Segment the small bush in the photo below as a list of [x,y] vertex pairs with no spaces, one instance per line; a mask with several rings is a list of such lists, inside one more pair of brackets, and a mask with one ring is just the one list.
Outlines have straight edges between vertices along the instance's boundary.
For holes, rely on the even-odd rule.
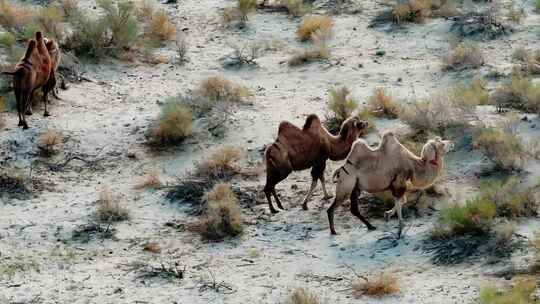
[[0,0],[0,25],[5,29],[13,33],[17,32],[21,32],[24,28],[31,20],[34,14],[32,10],[24,6],[13,3],[7,0]]
[[468,84],[462,84],[457,86],[450,92],[452,96],[456,103],[460,104],[467,107],[473,107],[479,105],[485,105],[489,104],[489,92],[487,89],[487,83],[480,78],[476,78]]
[[152,169],[154,170],[150,170],[141,177],[137,182],[135,186],[135,189],[156,189],[161,187],[162,185],[161,181],[159,177],[160,174],[158,170]]
[[307,4],[304,3],[304,0],[278,0],[278,5],[284,6],[288,13],[294,17],[298,17],[302,16],[311,12],[311,6]]
[[176,42],[176,49],[178,57],[180,64],[182,64],[188,61],[187,55],[189,47],[189,42],[188,44],[187,36],[181,31],[177,33]]
[[138,24],[135,15],[135,6],[133,2],[125,1],[114,2],[113,0],[98,0],[99,7],[104,10],[105,14],[103,17],[105,23],[110,31],[112,36],[111,42],[119,49],[127,48],[133,45],[138,35]]
[[327,59],[330,57],[330,52],[328,48],[312,47],[312,48],[305,50],[298,51],[287,61],[290,66],[296,66],[316,61]]
[[47,37],[55,39],[57,41],[63,40],[64,36],[64,27],[63,29],[64,13],[62,7],[56,4],[52,4],[39,10],[35,19],[37,24],[38,28],[44,32]]
[[526,156],[523,145],[519,138],[514,135],[495,128],[479,127],[473,133],[474,146],[482,150],[486,155],[499,169],[507,171],[521,170],[525,162]]
[[103,222],[116,222],[125,220],[129,218],[129,212],[126,208],[121,206],[113,194],[108,188],[105,188],[100,192],[100,196],[98,202],[98,208],[96,214],[98,219]]
[[538,302],[534,296],[534,292],[536,288],[537,283],[535,279],[531,278],[532,279],[522,279],[517,282],[511,289],[505,291],[499,290],[494,287],[487,287],[482,289],[480,293],[479,302],[481,304],[537,304]]
[[243,232],[243,221],[240,208],[239,208],[236,196],[232,190],[229,184],[219,183],[214,186],[211,191],[206,193],[204,199],[206,202],[206,210],[205,210],[199,227],[201,235],[206,239],[213,240],[221,240],[227,237],[233,237],[239,235]]
[[255,11],[257,7],[257,1],[255,0],[238,0],[238,5],[237,3],[238,10],[239,10],[243,20],[247,21],[248,17],[248,15]]
[[514,73],[511,78],[510,82],[504,84],[498,87],[491,97],[492,101],[499,109],[499,111],[504,107],[509,107],[533,112],[540,113],[540,85],[533,82],[531,78],[525,76],[519,73]]
[[301,22],[297,31],[297,36],[300,41],[307,41],[312,39],[312,35],[317,32],[321,32],[325,35],[330,36],[332,31],[333,23],[332,18],[328,16],[318,15],[313,15],[307,17]]
[[289,300],[286,302],[289,304],[320,304],[320,301],[318,296],[307,289],[305,288],[296,288],[292,293]]
[[149,39],[160,42],[174,40],[176,36],[176,25],[172,22],[170,20],[167,14],[164,10],[160,10],[152,15],[149,26],[148,26],[145,34]]
[[364,295],[375,297],[379,297],[396,294],[400,291],[396,277],[390,274],[381,273],[380,275],[375,278],[371,280],[363,279],[353,284],[352,288],[353,290],[353,294],[357,299]]
[[38,140],[38,147],[40,150],[45,156],[49,156],[57,152],[57,150],[58,146],[62,143],[62,139],[60,135],[56,130],[50,129],[49,128]]
[[153,241],[146,243],[143,248],[144,251],[147,251],[153,253],[161,253],[162,250],[160,244],[156,242],[151,242]]
[[142,0],[137,2],[136,9],[136,13],[137,19],[141,21],[146,22],[151,20],[153,15],[154,15],[156,3],[154,0]]
[[471,43],[460,43],[452,50],[451,50],[449,54],[443,58],[443,70],[460,70],[472,68],[478,68],[484,64],[484,59],[483,55],[478,46]]
[[466,127],[468,118],[474,113],[472,108],[467,104],[461,104],[448,92],[438,92],[427,98],[416,101],[402,106],[399,114],[399,118],[411,126],[413,129],[438,132],[451,127]]
[[0,33],[0,45],[10,48],[11,47],[16,43],[16,39],[14,35],[12,33],[6,32],[4,33]]
[[371,96],[368,100],[368,108],[374,116],[392,118],[397,118],[401,110],[400,106],[394,98],[383,88],[376,88]]
[[9,259],[3,258],[0,263],[0,278],[10,281],[17,275],[15,274],[33,271],[39,272],[40,268],[39,263],[33,258],[28,256],[20,255]]
[[338,88],[333,88],[329,90],[329,97],[328,108],[330,113],[326,119],[326,125],[328,129],[332,132],[336,132],[340,129],[342,122],[352,115],[353,111],[357,108],[358,104],[356,100],[350,95],[350,90],[345,86]]
[[251,96],[252,94],[248,88],[244,86],[236,84],[229,80],[220,76],[212,76],[201,81],[198,92],[201,96],[209,98],[213,100],[220,101],[226,101],[240,103],[247,103],[247,98]]
[[485,234],[491,230],[493,220],[496,215],[496,205],[491,201],[485,198],[478,197],[463,204],[452,204],[443,209],[440,216],[440,221],[433,231],[432,236],[434,238],[445,238],[455,236],[470,234]]
[[422,23],[426,18],[430,17],[431,13],[431,0],[408,0],[407,2],[403,2],[399,1],[393,8],[392,13],[393,19],[395,23],[399,24],[407,22],[418,23]]
[[182,101],[175,98],[170,98],[162,105],[160,117],[153,129],[153,134],[151,142],[158,144],[172,144],[180,142],[192,134],[194,119],[192,112]]
[[223,23],[227,26],[237,25],[241,28],[243,28],[248,20],[248,16],[256,10],[257,6],[257,0],[237,0],[237,4],[235,7],[231,7],[225,8],[222,15]]
[[109,42],[107,35],[108,28],[106,23],[101,19],[94,19],[80,13],[74,15],[71,22],[72,27],[72,33],[68,38],[66,44],[67,48],[72,50],[79,56],[88,56],[98,58],[106,54],[106,50],[105,48]]
[[192,175],[208,180],[213,180],[226,179],[240,172],[239,169],[236,165],[237,162],[242,159],[244,155],[242,150],[240,149],[228,146],[224,146],[216,151],[203,161],[196,164],[195,167],[195,171]]
[[64,16],[69,18],[70,17],[74,16],[78,11],[78,0],[60,0],[60,7],[62,8]]
[[498,181],[493,181],[484,183],[481,188],[480,196],[494,202],[497,208],[497,215],[503,217],[515,218],[536,216],[538,213],[538,208],[540,204],[534,194],[535,187],[531,188],[521,189],[518,178],[511,178],[504,182]]

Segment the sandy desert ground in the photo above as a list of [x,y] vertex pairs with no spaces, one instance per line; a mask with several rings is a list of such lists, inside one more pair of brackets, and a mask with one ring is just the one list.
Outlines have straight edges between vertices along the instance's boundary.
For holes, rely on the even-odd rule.
[[[372,1],[345,1],[348,9],[333,16],[334,26],[330,59],[294,67],[283,63],[293,51],[305,45],[296,39],[296,30],[302,18],[293,18],[280,11],[259,10],[251,15],[245,29],[224,29],[221,24],[221,11],[235,2],[219,0],[181,0],[175,4],[157,3],[185,33],[189,46],[186,64],[177,64],[174,41],[155,51],[170,62],[154,65],[106,57],[98,62],[81,59],[80,70],[85,80],[68,83],[68,90],[59,90],[60,100],[51,98],[51,117],[43,118],[40,104],[29,118],[30,130],[18,128],[16,110],[1,113],[6,125],[0,132],[0,169],[20,173],[27,183],[29,193],[13,193],[0,184],[0,268],[5,272],[18,261],[22,265],[14,274],[0,274],[0,303],[287,303],[294,288],[305,287],[318,295],[322,303],[475,303],[482,286],[508,286],[514,279],[495,275],[513,265],[518,268],[534,261],[534,251],[528,242],[540,228],[540,221],[535,216],[515,221],[515,233],[524,243],[508,257],[497,259],[474,255],[460,264],[436,265],[424,245],[441,209],[450,202],[462,202],[474,196],[490,162],[478,149],[457,148],[446,156],[445,172],[436,185],[445,195],[428,198],[433,207],[405,212],[406,230],[400,241],[393,236],[399,222],[394,218],[387,222],[379,216],[369,219],[379,229],[369,232],[344,206],[336,213],[338,236],[329,235],[326,211],[331,201],[325,201],[318,187],[307,212],[301,209],[301,202],[310,184],[309,171],[295,172],[277,188],[287,210],[272,216],[263,195],[264,175],[231,179],[231,184],[249,197],[241,203],[245,229],[243,235],[218,242],[205,241],[185,226],[196,219],[190,203],[167,199],[167,192],[199,162],[223,145],[242,147],[254,163],[263,162],[263,149],[275,139],[279,122],[285,119],[301,126],[307,114],[327,115],[328,89],[345,84],[362,105],[377,87],[387,87],[403,104],[488,73],[509,74],[515,64],[511,55],[518,46],[540,51],[540,14],[534,10],[534,1],[516,1],[526,12],[521,24],[512,24],[514,32],[492,40],[477,42],[484,54],[485,64],[477,69],[447,72],[441,68],[441,58],[450,50],[452,19],[430,18],[419,24],[410,23],[393,29],[390,25],[368,27],[374,18],[390,7],[387,3]],[[160,112],[160,106],[167,97],[192,92],[203,79],[217,74],[247,86],[254,92],[251,104],[231,106],[222,136],[213,136],[202,127],[183,143],[156,151],[146,144],[147,130]],[[129,211],[129,220],[101,227],[115,235],[108,238],[99,233],[86,241],[73,238],[74,232],[94,221],[94,215],[102,189],[107,186]],[[351,283],[360,280],[356,274],[371,277],[385,271],[397,277],[401,292],[383,297],[353,296]],[[220,59],[232,54],[231,46],[255,41],[278,46],[262,52],[256,66],[225,70]],[[519,112],[518,135],[525,143],[540,139],[540,121],[537,114]],[[46,158],[40,155],[36,143],[47,129],[57,130],[64,138],[59,154]],[[405,132],[409,127],[398,119],[376,118],[376,130],[364,138],[375,145],[384,131]],[[138,179],[151,169],[158,170],[165,187],[152,190],[134,189]],[[540,162],[530,157],[522,173],[513,173],[525,184],[534,185],[540,176]],[[495,124],[508,118],[509,114],[498,114],[493,106],[478,106],[475,113],[481,121]],[[184,278],[145,277],[143,270],[158,269],[162,265],[184,270]],[[342,1],[314,1],[314,13],[324,14]],[[336,190],[330,176],[343,162],[328,162],[326,180],[331,194]],[[96,14],[95,1],[79,0],[79,6],[89,14]],[[143,250],[148,241],[159,244],[159,254]],[[488,88],[493,91],[505,78],[489,79]],[[78,155],[63,167],[51,169],[51,164],[58,164]],[[1,48],[0,59],[7,61],[7,48]],[[384,56],[374,54],[384,49]],[[491,4],[473,3],[479,7]]]

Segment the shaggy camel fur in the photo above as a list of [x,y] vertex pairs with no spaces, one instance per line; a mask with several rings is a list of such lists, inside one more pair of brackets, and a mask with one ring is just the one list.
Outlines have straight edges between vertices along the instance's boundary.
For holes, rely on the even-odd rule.
[[17,103],[17,109],[19,117],[19,121],[18,126],[22,126],[24,130],[29,128],[24,115],[31,115],[31,103],[34,92],[38,89],[43,87],[44,93],[45,111],[44,115],[49,116],[46,108],[47,94],[50,90],[47,85],[51,71],[51,58],[45,44],[44,38],[41,32],[36,32],[36,39],[29,42],[25,55],[16,65],[14,72],[2,72],[13,76],[13,86]]
[[311,168],[312,184],[303,202],[303,209],[308,210],[307,204],[319,180],[321,181],[325,199],[330,198],[326,190],[325,184],[324,173],[327,159],[335,160],[342,160],[347,156],[353,143],[369,124],[354,117],[347,119],[342,125],[338,136],[332,136],[322,124],[317,115],[312,114],[307,117],[303,130],[286,121],[280,122],[277,140],[265,151],[267,179],[264,189],[271,213],[279,212],[272,206],[271,195],[273,195],[279,208],[284,210],[275,190],[275,185],[282,181],[292,172]]
[[351,201],[350,211],[364,223],[370,231],[376,229],[360,213],[358,207],[358,199],[362,191],[374,193],[390,190],[396,199],[393,209],[385,213],[387,217],[392,216],[396,211],[399,219],[399,226],[398,237],[400,237],[403,226],[402,207],[406,202],[406,191],[424,189],[433,184],[442,172],[444,164],[444,154],[452,148],[452,142],[442,140],[438,137],[427,142],[423,147],[420,157],[416,156],[399,142],[392,132],[388,132],[383,135],[382,140],[378,147],[373,149],[362,139],[357,140],[352,147],[345,164],[335,172],[333,177],[337,179],[335,202],[328,209],[328,216],[331,233],[336,234],[333,218],[335,208],[349,197]]

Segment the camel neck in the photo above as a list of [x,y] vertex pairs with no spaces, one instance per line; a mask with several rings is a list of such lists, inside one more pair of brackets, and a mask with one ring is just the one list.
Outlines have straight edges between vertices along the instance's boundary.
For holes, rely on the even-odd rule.
[[327,131],[327,137],[330,144],[329,151],[329,158],[332,160],[340,160],[345,159],[350,151],[352,143],[347,136],[344,140],[340,135],[335,136],[330,134]]
[[428,161],[421,159],[416,164],[413,177],[411,181],[415,188],[424,188],[429,186],[433,184],[438,177],[441,171],[443,164],[443,159],[437,156],[436,159]]

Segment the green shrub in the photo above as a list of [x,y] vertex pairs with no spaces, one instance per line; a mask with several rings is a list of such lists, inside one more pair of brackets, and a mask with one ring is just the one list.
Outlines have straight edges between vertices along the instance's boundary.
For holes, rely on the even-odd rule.
[[478,197],[463,204],[452,204],[443,209],[440,216],[440,224],[435,231],[434,237],[445,237],[468,234],[483,234],[488,232],[491,228],[493,220],[496,215],[496,205],[491,201],[482,197]]
[[78,56],[84,56],[84,55],[97,58],[104,56],[106,52],[105,48],[109,42],[107,36],[107,26],[102,19],[94,19],[80,13],[74,15],[72,18],[72,34],[69,36],[66,44],[68,48],[74,50]]
[[243,221],[241,211],[236,197],[229,184],[219,183],[214,186],[213,189],[205,194],[204,199],[206,202],[206,209],[200,224],[198,228],[201,234],[205,239],[214,240],[221,240],[227,237],[234,237],[243,233]]
[[503,291],[498,289],[494,287],[487,287],[482,289],[480,293],[479,303],[482,304],[537,304],[540,302],[534,298],[534,292],[536,289],[536,280],[532,278],[530,279],[523,279],[517,282],[511,289]]
[[485,154],[499,169],[507,171],[521,170],[524,164],[526,156],[523,145],[520,139],[511,133],[505,132],[499,129],[486,127],[477,127],[473,133],[473,143],[475,147],[481,149]]
[[536,0],[535,3],[535,9],[537,13],[540,13],[540,0]]
[[474,78],[470,83],[466,84],[462,84],[457,86],[451,91],[451,95],[452,95],[456,103],[462,104],[466,106],[470,106],[473,107],[479,105],[485,105],[489,104],[489,92],[487,89],[487,82],[479,78]]
[[40,268],[39,264],[34,258],[26,256],[20,255],[19,256],[13,257],[9,259],[4,258],[0,262],[0,278],[8,280],[12,280],[17,273],[20,273],[34,271],[39,272]]
[[16,39],[14,35],[12,33],[6,32],[4,33],[0,33],[0,45],[10,48],[11,47],[16,43]]
[[58,41],[62,40],[64,36],[64,30],[62,24],[64,20],[64,11],[60,5],[56,4],[50,4],[50,5],[39,10],[36,16],[36,23],[41,31],[42,30],[47,37],[52,38]]
[[175,98],[171,98],[165,102],[161,109],[161,114],[156,124],[153,129],[151,143],[158,144],[173,144],[183,140],[192,134],[193,130],[193,124],[194,120],[192,112],[189,107],[185,105],[182,101]]

